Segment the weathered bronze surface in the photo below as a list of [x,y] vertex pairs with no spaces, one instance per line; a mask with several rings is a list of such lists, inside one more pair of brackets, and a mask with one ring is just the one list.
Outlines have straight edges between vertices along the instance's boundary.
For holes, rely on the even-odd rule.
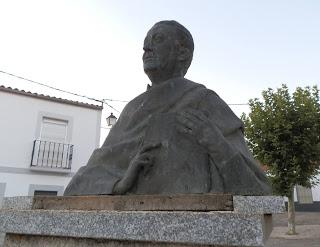
[[148,90],[135,98],[127,104],[120,116],[118,121],[111,130],[102,147],[94,151],[86,166],[82,167],[72,179],[65,191],[65,195],[133,194],[179,194],[202,193],[227,193],[245,195],[263,195],[270,194],[271,190],[265,175],[256,162],[246,146],[243,135],[243,124],[222,99],[213,91],[200,84],[191,81],[184,78],[192,60],[194,46],[192,37],[189,31],[180,24],[174,21],[162,21],[154,25],[147,34],[144,42],[143,67],[152,84]]

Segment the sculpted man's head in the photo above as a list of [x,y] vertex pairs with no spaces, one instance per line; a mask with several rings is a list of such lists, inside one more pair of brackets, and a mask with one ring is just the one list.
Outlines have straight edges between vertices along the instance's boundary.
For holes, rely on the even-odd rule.
[[149,31],[144,41],[144,48],[143,60],[144,70],[153,84],[158,84],[169,79],[177,77],[184,77],[191,63],[193,54],[194,46],[193,39],[189,31],[182,25],[175,21],[162,21],[155,24]]

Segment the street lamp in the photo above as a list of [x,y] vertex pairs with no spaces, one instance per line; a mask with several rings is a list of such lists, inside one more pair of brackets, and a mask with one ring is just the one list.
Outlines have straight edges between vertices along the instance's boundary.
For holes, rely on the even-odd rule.
[[109,117],[106,118],[106,119],[108,126],[112,126],[111,127],[116,124],[117,119],[113,114],[112,112]]

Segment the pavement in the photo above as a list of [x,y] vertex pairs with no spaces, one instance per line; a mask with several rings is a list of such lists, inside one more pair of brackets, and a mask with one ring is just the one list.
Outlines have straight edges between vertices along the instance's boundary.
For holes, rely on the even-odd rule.
[[267,242],[266,247],[320,247],[320,212],[296,212],[296,229],[297,235],[287,235],[286,233],[288,229],[287,226],[287,214],[279,214],[273,216],[273,223],[274,227],[270,237]]

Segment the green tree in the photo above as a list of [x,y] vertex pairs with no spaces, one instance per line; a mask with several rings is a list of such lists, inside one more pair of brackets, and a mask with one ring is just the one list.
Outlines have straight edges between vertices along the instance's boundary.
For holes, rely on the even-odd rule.
[[320,114],[319,91],[317,87],[296,88],[295,92],[291,96],[286,85],[282,85],[282,87],[275,90],[271,89],[262,92],[263,100],[255,99],[250,100],[249,104],[251,112],[247,115],[243,114],[241,118],[244,122],[245,126],[245,134],[248,144],[256,158],[261,162],[268,167],[268,175],[271,180],[274,192],[279,195],[288,197],[288,234],[296,234],[295,227],[295,214],[293,194],[295,185],[310,187],[318,183],[316,176],[319,172],[320,164]]

